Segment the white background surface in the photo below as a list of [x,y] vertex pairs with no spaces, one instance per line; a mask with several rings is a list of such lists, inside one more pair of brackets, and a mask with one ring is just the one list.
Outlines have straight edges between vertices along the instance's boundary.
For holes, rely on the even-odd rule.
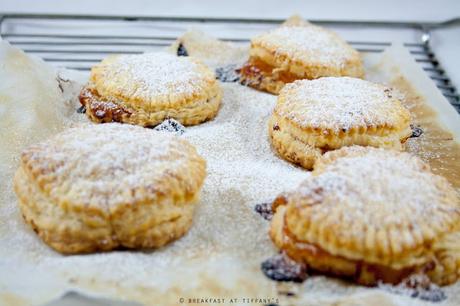
[[[460,16],[460,0],[441,0],[437,1],[417,0],[406,1],[388,0],[371,0],[367,1],[349,0],[345,1],[323,0],[309,1],[303,0],[286,0],[282,1],[270,0],[259,0],[255,1],[245,0],[220,1],[214,0],[162,0],[158,1],[144,0],[66,0],[57,1],[45,0],[40,1],[26,0],[0,0],[0,12],[57,13],[82,14],[140,15],[175,16],[222,17],[285,18],[293,14],[299,14],[308,19],[322,20],[327,19],[356,20],[418,21],[441,21]],[[460,24],[449,29],[439,30],[433,33],[432,46],[448,76],[452,79],[455,86],[460,89]]]

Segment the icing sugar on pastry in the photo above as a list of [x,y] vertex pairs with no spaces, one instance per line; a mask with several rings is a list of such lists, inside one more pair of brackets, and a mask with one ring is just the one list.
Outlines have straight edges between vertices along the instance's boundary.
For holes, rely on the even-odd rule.
[[254,88],[272,93],[278,94],[284,85],[300,79],[313,79],[330,76],[340,76],[363,77],[364,71],[360,54],[335,33],[327,29],[306,22],[297,17],[292,17],[279,27],[252,39],[248,62],[240,70],[241,82]]
[[303,128],[310,127],[328,129],[335,133],[355,127],[383,126],[390,127],[397,127],[403,118],[406,122],[409,118],[407,111],[401,112],[401,103],[392,90],[381,85],[359,79],[347,77],[336,78],[330,77],[313,80],[302,80],[287,85],[274,111],[281,116],[288,118]]
[[190,57],[180,57],[163,52],[134,55],[121,55],[108,57],[99,64],[92,68],[89,83],[83,89],[80,95],[80,103],[86,107],[88,117],[96,122],[120,122],[146,126],[154,126],[169,118],[173,118],[185,125],[195,125],[215,117],[218,111],[222,96],[222,91],[212,71],[199,61]]
[[91,127],[70,129],[47,141],[31,147],[23,153],[23,159],[32,172],[42,176],[53,175],[53,179],[48,181],[43,187],[52,189],[60,193],[71,192],[75,197],[74,202],[78,205],[89,205],[93,204],[113,206],[136,200],[141,194],[128,195],[125,191],[137,188],[141,182],[155,182],[167,176],[166,169],[172,173],[180,170],[185,165],[188,158],[185,141],[153,131],[115,125],[106,125],[102,127],[95,126]]
[[447,244],[441,242],[447,239],[453,240],[452,234],[459,232],[460,210],[458,195],[445,178],[432,174],[428,165],[408,153],[366,147],[346,147],[326,154],[315,163],[313,175],[292,192],[280,196],[275,205],[276,212],[272,222],[270,234],[276,245],[291,257],[321,271],[341,276],[352,277],[359,283],[373,285],[379,281],[395,283],[414,273],[424,273],[439,284],[445,284],[458,278],[459,258],[452,257],[448,260],[436,257],[436,252],[453,255],[445,250]]
[[[460,215],[460,208],[455,202],[455,192],[443,177],[432,174],[428,165],[411,155],[403,152],[389,152],[379,149],[356,147],[350,147],[341,151],[327,153],[315,164],[313,181],[323,188],[323,194],[335,197],[327,199],[332,209],[334,199],[343,206],[339,209],[344,211],[340,225],[351,224],[357,221],[355,213],[359,215],[359,222],[365,223],[367,228],[373,227],[377,230],[391,227],[395,225],[402,228],[412,228],[416,230],[423,230],[419,226],[428,225],[430,230],[436,231],[439,227],[435,224],[450,220],[456,220]],[[312,194],[313,186],[306,183],[299,188],[299,192],[304,195]],[[328,209],[326,205],[319,205],[316,210]],[[353,235],[366,235],[365,231]],[[393,248],[392,253],[396,254],[397,250]],[[430,235],[432,240],[436,235]],[[345,231],[343,235],[349,234]]]
[[67,130],[46,141],[26,149],[22,155],[21,164],[15,175],[15,189],[24,218],[48,245],[63,253],[82,253],[113,249],[121,246],[131,248],[147,248],[158,247],[185,234],[191,225],[194,208],[206,174],[206,165],[193,146],[184,140],[169,134],[133,126],[117,124],[105,124],[78,127]]
[[383,86],[359,79],[347,77],[325,77],[314,80],[299,80],[285,86],[278,96],[278,100],[268,124],[269,135],[273,146],[280,156],[305,168],[310,169],[317,158],[327,151],[337,149],[346,146],[357,145],[390,148],[398,150],[403,149],[403,144],[412,133],[410,125],[410,114],[403,106],[397,94],[390,89]]
[[306,62],[313,61],[318,64],[327,65],[331,64],[344,67],[347,61],[356,54],[355,50],[349,47],[347,43],[338,37],[335,33],[310,24],[309,26],[288,26],[280,27],[258,37],[253,40],[255,44],[259,44],[263,47],[276,50],[276,56],[285,56],[295,60],[305,61]]
[[185,57],[177,57],[168,53],[159,53],[147,53],[139,55],[123,55],[118,57],[113,61],[109,62],[103,71],[103,82],[99,83],[98,86],[103,86],[106,81],[108,86],[115,83],[119,86],[116,87],[130,97],[146,100],[150,100],[154,97],[181,95],[188,95],[199,94],[202,89],[206,86],[205,82],[213,78],[212,72],[202,78],[199,69],[198,64],[191,61]]

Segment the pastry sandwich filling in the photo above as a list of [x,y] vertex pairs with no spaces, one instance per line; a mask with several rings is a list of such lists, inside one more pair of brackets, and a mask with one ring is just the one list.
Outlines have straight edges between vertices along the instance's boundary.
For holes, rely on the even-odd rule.
[[251,57],[247,63],[239,70],[240,74],[242,77],[242,82],[247,85],[259,85],[262,81],[264,79],[268,78],[273,81],[279,81],[283,83],[290,83],[294,81],[305,77],[302,75],[298,75],[284,68],[274,66],[265,62],[261,58],[255,57]]
[[[87,86],[80,93],[79,98],[81,105],[85,107],[87,113],[94,121],[101,122],[123,122],[133,116],[140,116],[139,112],[143,113],[144,117],[150,117],[145,119],[146,126],[153,126],[160,123],[164,120],[170,118],[174,118],[187,126],[187,119],[206,120],[211,119],[216,116],[216,112],[209,112],[210,115],[203,118],[200,115],[204,109],[219,109],[221,95],[220,91],[216,91],[213,96],[205,100],[198,100],[184,106],[179,110],[172,108],[164,108],[156,110],[147,111],[128,106],[121,99],[102,97],[94,87]],[[187,116],[183,115],[187,111]]]
[[145,126],[154,126],[169,118],[177,119],[182,125],[194,125],[215,117],[217,114],[222,96],[222,90],[217,80],[214,72],[201,62],[191,57],[179,57],[173,54],[162,52],[134,55],[121,55],[108,57],[92,68],[89,82],[80,94],[80,103],[86,107],[89,118],[96,122],[121,122]]
[[[275,234],[271,233],[272,239],[279,243],[278,247],[287,255],[292,259],[298,262],[307,262],[309,267],[323,273],[349,278],[354,281],[361,284],[371,286],[377,285],[380,282],[394,284],[398,284],[409,276],[415,273],[426,273],[435,269],[435,260],[423,264],[405,267],[399,269],[384,265],[368,262],[364,260],[353,260],[345,257],[332,254],[316,244],[303,240],[298,239],[290,232],[286,222],[285,207],[279,208],[280,211],[275,213],[275,218],[279,218],[281,223],[280,228],[280,234]],[[279,235],[279,237],[274,236]]]
[[[19,199],[19,206],[24,218],[45,242],[57,251],[67,254],[86,253],[123,248],[157,248],[183,236],[190,228],[199,194],[206,175],[206,162],[196,151],[195,147],[184,139],[168,133],[159,132],[128,124],[109,123],[85,125],[68,129],[45,141],[27,148],[21,156],[21,164],[16,173],[14,180],[14,187]],[[42,182],[46,182],[44,188]]]
[[315,161],[312,174],[295,189],[278,197],[272,204],[272,209],[275,213],[271,221],[270,236],[275,245],[292,259],[320,272],[350,278],[363,285],[375,285],[379,282],[396,284],[415,274],[424,275],[437,285],[446,285],[456,280],[459,276],[460,259],[454,241],[458,241],[460,210],[458,194],[445,178],[433,174],[428,165],[416,157],[404,152],[366,147],[352,146],[328,152]]
[[[338,149],[345,146],[358,145],[378,147],[391,149],[402,150],[404,144],[412,134],[412,130],[409,125],[404,126],[398,130],[394,129],[376,128],[370,127],[363,129],[356,128],[348,130],[344,129],[336,133],[332,131],[324,130],[315,131],[313,128],[311,131],[306,132],[300,129],[291,123],[284,119],[276,120],[273,116],[270,122],[271,133],[272,137],[288,137],[300,142],[306,146],[318,149],[324,152],[331,150]],[[283,124],[279,124],[279,121],[283,121]],[[276,134],[282,134],[285,136],[279,136]]]
[[342,76],[363,77],[363,67],[359,53],[333,32],[309,23],[302,22],[298,24],[286,24],[278,28],[258,36],[252,39],[248,62],[240,69],[241,83],[266,91],[277,94],[285,84],[301,79],[315,79],[328,76]]
[[398,97],[392,90],[381,85],[355,78],[345,77],[326,77],[314,80],[298,80],[283,87],[278,97],[277,103],[268,122],[269,133],[274,148],[282,157],[307,169],[311,168],[315,159],[324,152],[354,145],[368,146],[402,150],[405,142],[412,134],[410,114]]

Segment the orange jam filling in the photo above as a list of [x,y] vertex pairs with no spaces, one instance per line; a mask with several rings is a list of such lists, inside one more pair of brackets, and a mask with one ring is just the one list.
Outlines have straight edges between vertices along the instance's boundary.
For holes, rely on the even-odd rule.
[[[299,240],[293,236],[287,227],[286,220],[283,223],[283,249],[289,257],[298,262],[302,262],[314,269],[324,273],[346,278],[351,279],[358,283],[365,285],[374,286],[380,281],[385,283],[398,284],[410,275],[419,271],[418,267],[411,267],[400,269],[395,269],[382,265],[369,263],[361,260],[351,260],[344,257],[331,254],[319,246],[315,244]],[[345,264],[349,271],[334,269],[334,265],[330,265],[336,261],[342,268]],[[433,263],[429,263],[420,270],[429,270],[434,268]],[[350,274],[351,269],[354,274]]]
[[303,78],[288,71],[282,70],[276,71],[276,73],[273,73],[273,70],[277,69],[278,67],[273,66],[263,61],[259,58],[250,58],[249,60],[240,70],[241,75],[250,79],[255,79],[267,77],[270,77],[284,83],[290,83]]
[[97,120],[101,122],[122,122],[122,117],[132,115],[131,111],[117,104],[107,100],[103,98],[98,94],[96,90],[88,88],[84,88],[79,96],[79,100],[82,105],[86,107],[86,110],[90,116]]

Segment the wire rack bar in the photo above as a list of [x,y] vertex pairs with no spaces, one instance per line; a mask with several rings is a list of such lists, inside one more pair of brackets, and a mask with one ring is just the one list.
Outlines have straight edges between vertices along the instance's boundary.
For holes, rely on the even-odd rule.
[[[281,19],[212,18],[204,17],[126,16],[79,15],[47,14],[0,14],[0,36],[28,53],[40,56],[46,61],[55,66],[85,71],[89,70],[94,63],[101,61],[106,55],[119,53],[136,54],[163,48],[171,44],[183,29],[192,25],[209,25],[225,29],[229,27],[237,27],[242,35],[218,37],[223,40],[238,43],[249,43],[249,37],[245,30],[257,31],[261,27],[282,23]],[[438,28],[460,25],[460,18],[437,23],[431,22],[350,21],[346,20],[310,20],[315,23],[336,29],[359,32],[363,29],[390,29],[397,32],[401,32],[410,29],[418,38],[407,41],[403,44],[453,106],[460,112],[460,96],[437,59],[435,54],[430,46],[430,30]],[[349,43],[362,53],[376,53],[383,52],[386,47],[391,46],[391,41],[360,40],[358,34],[358,38],[348,39]],[[103,24],[109,22],[115,22],[116,26],[107,33],[87,34],[84,26],[94,26],[94,22]],[[138,34],[140,25],[146,27],[157,26],[156,34]],[[55,22],[72,22],[79,26],[71,28],[65,26],[61,28],[53,26]],[[35,27],[30,23],[42,25],[48,25],[48,30],[41,30],[41,26]],[[120,29],[133,27],[128,34]]]

